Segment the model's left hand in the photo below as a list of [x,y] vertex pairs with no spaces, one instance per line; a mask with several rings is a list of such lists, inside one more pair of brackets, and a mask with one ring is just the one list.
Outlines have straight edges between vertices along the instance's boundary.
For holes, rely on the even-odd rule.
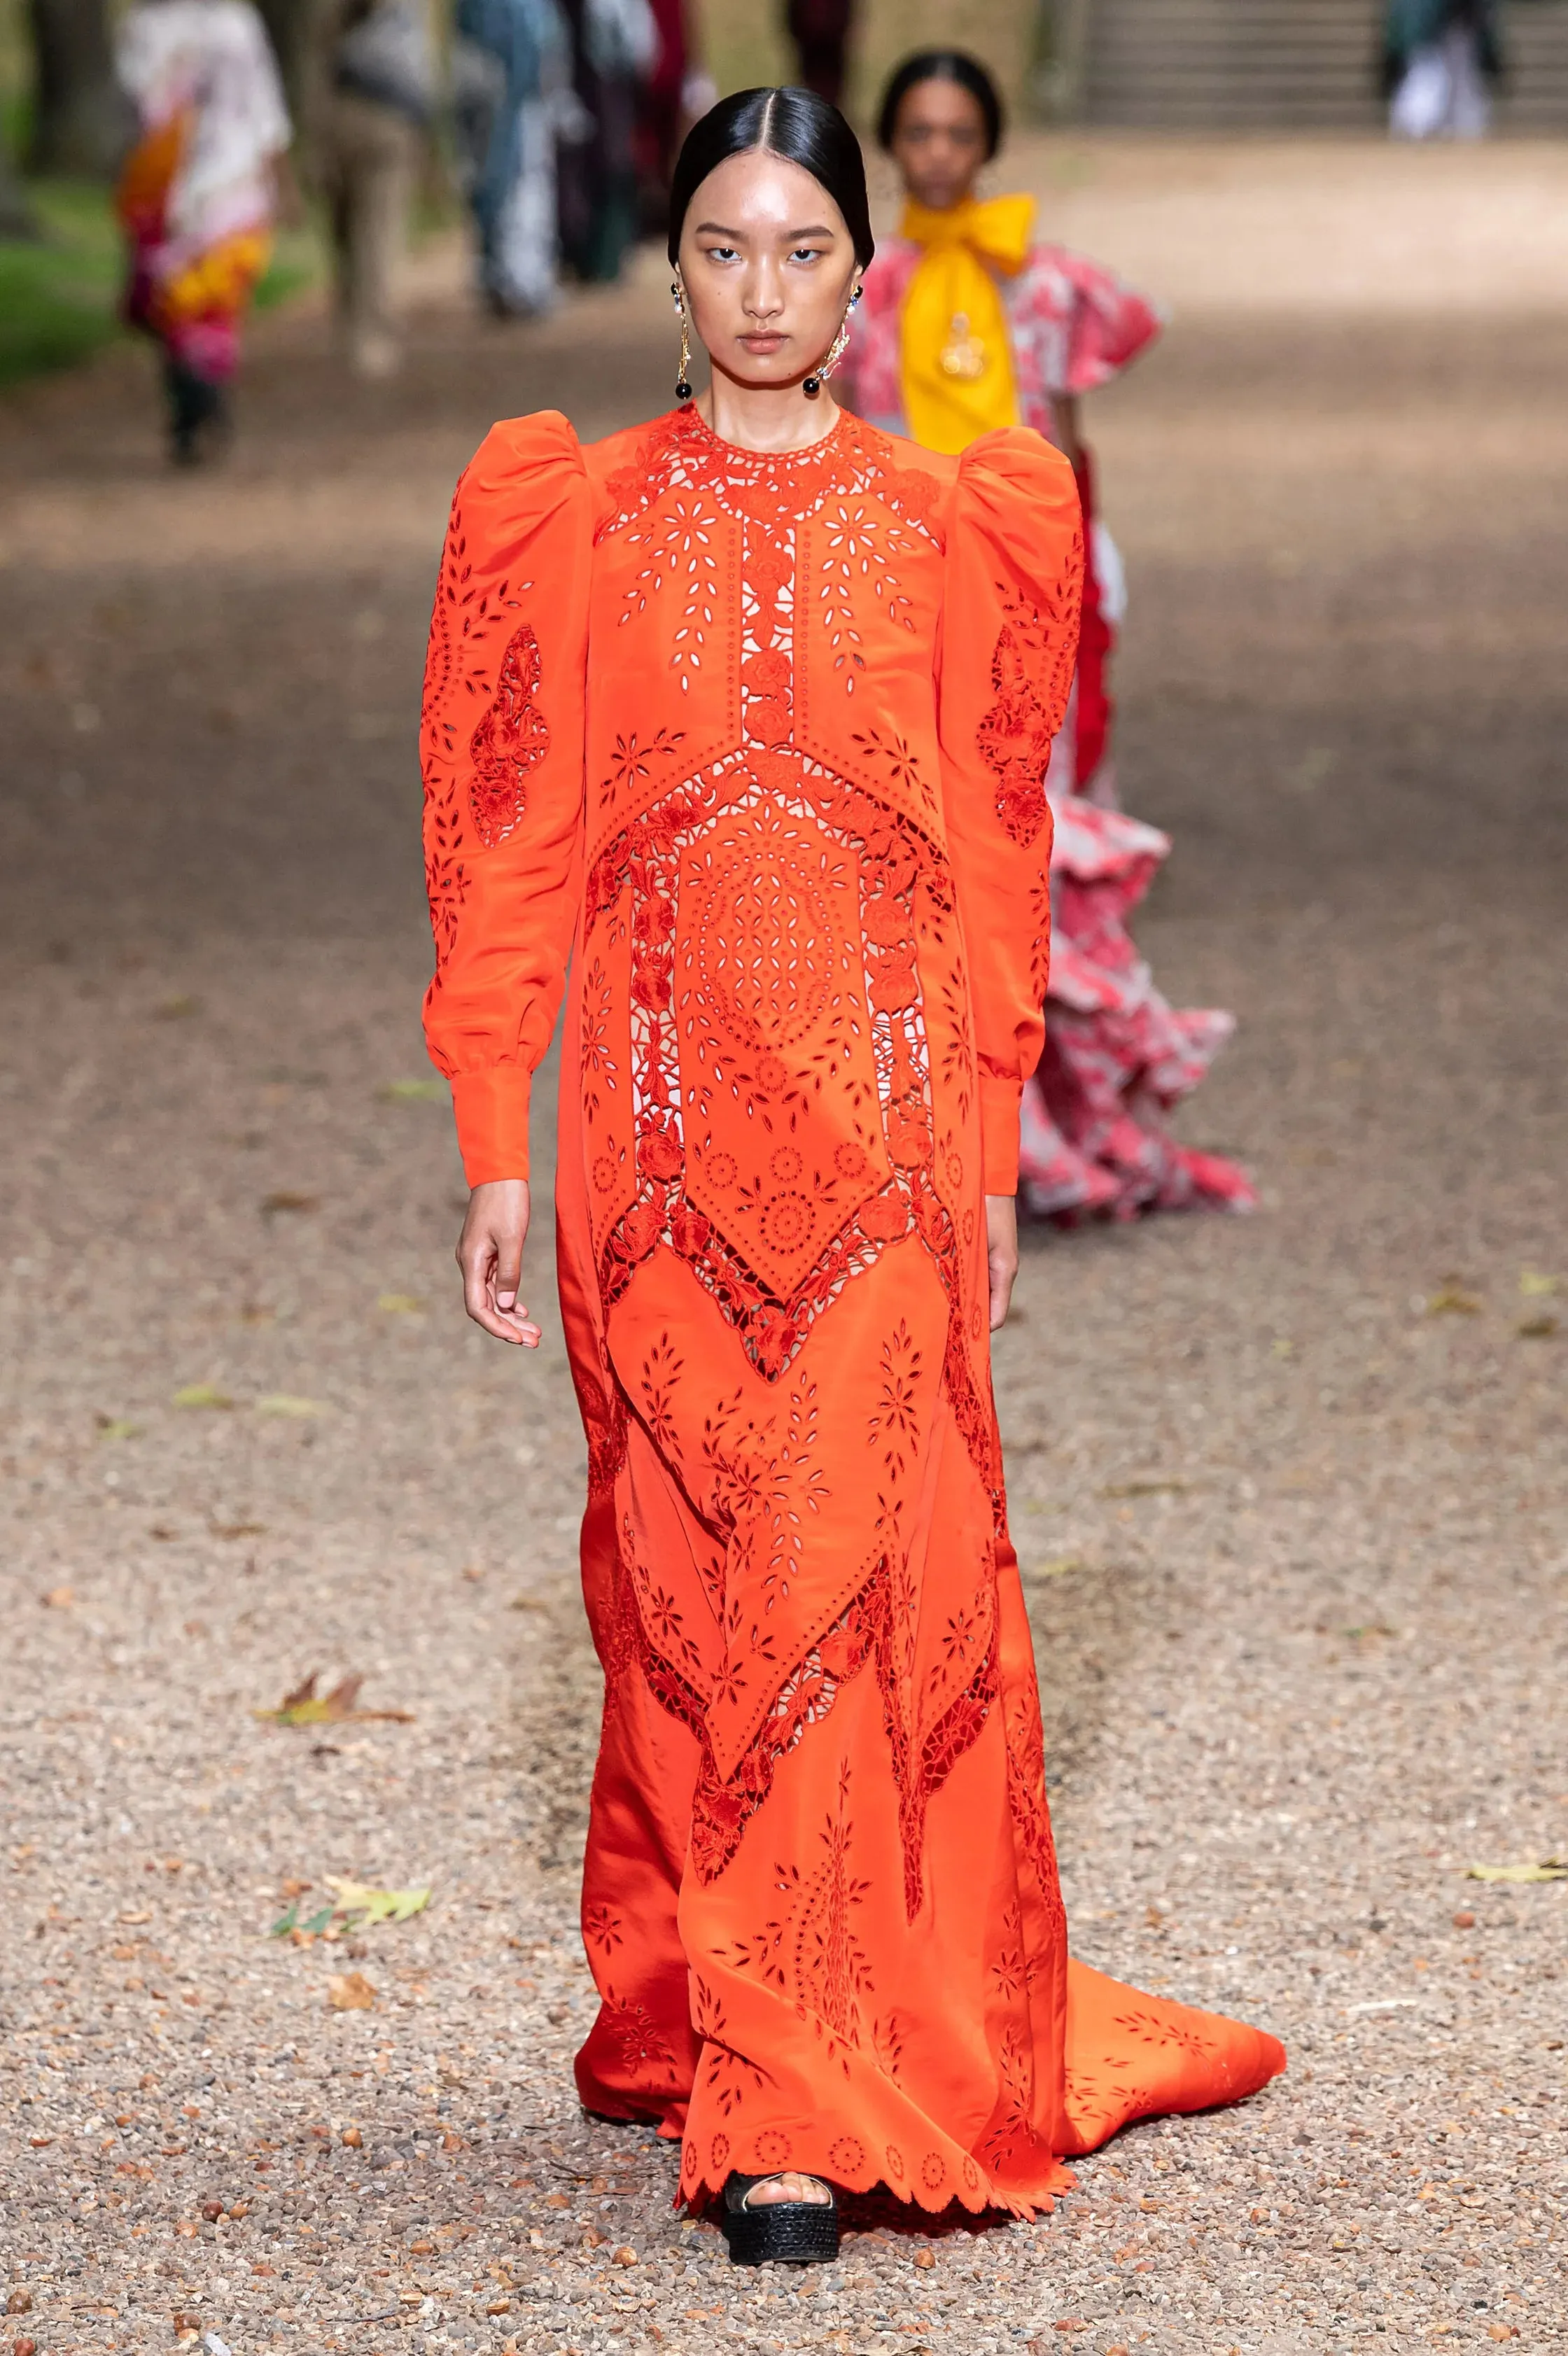
[[985,1199],[990,1296],[990,1330],[995,1332],[1005,1323],[1018,1265],[1018,1250],[1015,1198],[1012,1195],[987,1195]]

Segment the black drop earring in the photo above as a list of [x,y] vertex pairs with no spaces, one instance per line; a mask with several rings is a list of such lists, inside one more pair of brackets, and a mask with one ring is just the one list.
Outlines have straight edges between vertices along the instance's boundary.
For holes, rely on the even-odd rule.
[[671,292],[681,320],[681,354],[678,378],[675,388],[676,400],[680,403],[689,402],[693,396],[693,389],[689,379],[690,359],[691,356],[688,321],[681,283],[677,280],[671,282]]

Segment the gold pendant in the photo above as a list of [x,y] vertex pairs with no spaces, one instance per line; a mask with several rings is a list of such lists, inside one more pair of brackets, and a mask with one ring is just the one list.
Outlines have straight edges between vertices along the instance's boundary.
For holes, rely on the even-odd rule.
[[949,339],[940,351],[940,365],[944,375],[964,382],[975,382],[984,374],[988,364],[986,348],[983,341],[971,334],[968,316],[960,312],[953,317]]

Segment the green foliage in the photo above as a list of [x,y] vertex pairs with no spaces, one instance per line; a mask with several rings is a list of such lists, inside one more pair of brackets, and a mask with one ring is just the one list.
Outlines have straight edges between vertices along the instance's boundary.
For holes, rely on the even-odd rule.
[[83,184],[40,182],[30,185],[28,196],[44,233],[38,239],[0,241],[0,385],[81,361],[121,332],[114,312],[121,273],[120,240],[104,190]]
[[[28,197],[44,233],[39,239],[0,240],[0,387],[81,362],[125,332],[116,316],[124,271],[123,245],[109,191],[88,182],[41,180],[27,183]],[[315,281],[320,271],[319,244],[311,230],[285,231],[255,296],[258,307],[270,307]]]

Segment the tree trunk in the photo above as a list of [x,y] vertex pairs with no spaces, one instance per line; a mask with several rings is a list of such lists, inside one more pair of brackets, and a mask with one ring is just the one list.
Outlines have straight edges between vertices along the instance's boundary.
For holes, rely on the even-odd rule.
[[114,80],[104,0],[27,0],[35,64],[35,99],[29,166],[35,171],[106,177],[115,170],[124,152],[131,127],[130,111]]

